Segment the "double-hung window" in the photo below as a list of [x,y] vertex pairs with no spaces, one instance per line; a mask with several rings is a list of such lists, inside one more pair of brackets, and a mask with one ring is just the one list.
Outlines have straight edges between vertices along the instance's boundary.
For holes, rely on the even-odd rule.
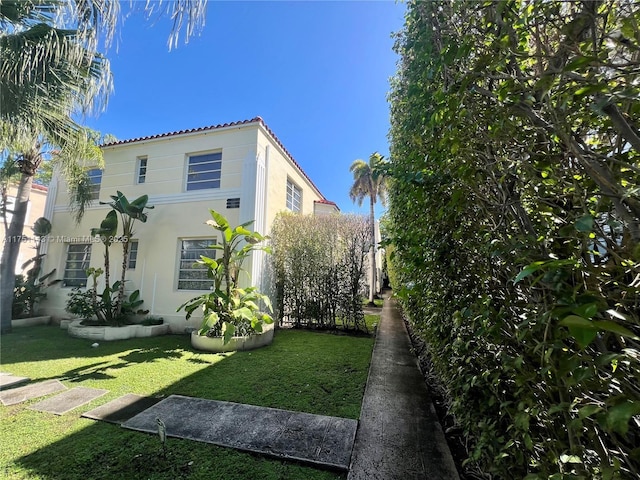
[[216,243],[216,239],[212,238],[198,239],[181,240],[180,247],[180,256],[178,278],[178,290],[208,290],[212,285],[212,280],[207,277],[207,270],[205,266],[195,263],[203,256],[210,258],[215,259],[216,250],[206,247]]
[[86,271],[89,267],[91,254],[91,244],[68,244],[63,281],[63,285],[69,287],[86,287],[87,283],[87,275]]
[[287,182],[286,205],[287,209],[293,212],[300,212],[302,203],[302,192],[300,188],[290,180],[288,178]]
[[93,201],[99,199],[101,182],[102,176],[102,169],[90,169],[87,173],[89,179],[90,187],[90,197]]
[[186,187],[187,191],[207,189],[220,188],[222,152],[211,153],[194,155],[190,155],[188,158]]

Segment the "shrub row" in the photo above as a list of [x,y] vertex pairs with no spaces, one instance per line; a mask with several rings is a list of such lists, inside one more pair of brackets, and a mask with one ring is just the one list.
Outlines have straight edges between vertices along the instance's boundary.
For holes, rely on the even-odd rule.
[[273,250],[273,267],[276,289],[276,314],[280,324],[289,324],[297,327],[340,328],[351,330],[366,330],[362,305],[362,297],[365,293],[364,277],[366,265],[366,257],[369,250],[369,228],[365,217],[356,215],[306,216],[282,213],[278,216],[274,223],[271,234]]
[[430,347],[434,367],[449,392],[452,412],[469,440],[470,455],[465,467],[499,479],[640,478],[640,323],[639,319],[640,253],[640,135],[640,5],[630,0],[583,2],[470,2],[454,1],[408,2],[405,27],[395,41],[400,60],[390,97],[392,109],[389,232],[393,246],[391,277],[411,323]]

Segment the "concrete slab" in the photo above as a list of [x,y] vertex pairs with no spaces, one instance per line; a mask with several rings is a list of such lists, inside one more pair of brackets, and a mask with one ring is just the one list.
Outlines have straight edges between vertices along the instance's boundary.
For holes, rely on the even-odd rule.
[[348,480],[457,480],[459,477],[415,356],[412,352],[410,340],[399,311],[393,300],[386,298],[377,335],[361,410],[361,415],[353,451]]
[[356,420],[310,414],[257,406],[172,395],[166,399],[121,425],[129,429],[152,433],[157,433],[156,418],[165,422],[167,435],[233,448],[340,470],[348,470],[357,424]]
[[9,388],[14,388],[30,381],[30,378],[26,377],[22,377],[16,376],[9,374],[0,375],[0,390],[11,389]]
[[117,424],[121,424],[132,418],[147,409],[159,402],[161,398],[146,397],[134,394],[127,394],[81,415],[83,417]]
[[84,387],[76,387],[58,395],[46,399],[31,406],[30,409],[60,415],[64,414],[78,407],[88,403],[97,398],[109,392],[108,390],[96,389]]
[[47,381],[39,382],[24,386],[0,392],[0,400],[3,405],[11,405],[23,402],[35,398],[68,389],[59,380],[47,380]]

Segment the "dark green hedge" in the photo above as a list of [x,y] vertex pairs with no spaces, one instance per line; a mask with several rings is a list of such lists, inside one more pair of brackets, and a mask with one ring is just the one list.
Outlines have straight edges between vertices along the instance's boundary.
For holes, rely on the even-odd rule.
[[638,288],[640,284],[640,5],[632,1],[589,2],[429,2],[409,2],[404,30],[397,36],[396,49],[401,58],[390,96],[392,112],[389,221],[395,288],[415,329],[429,345],[433,363],[452,400],[451,409],[469,439],[470,456],[465,465],[500,479],[640,478],[640,333]]

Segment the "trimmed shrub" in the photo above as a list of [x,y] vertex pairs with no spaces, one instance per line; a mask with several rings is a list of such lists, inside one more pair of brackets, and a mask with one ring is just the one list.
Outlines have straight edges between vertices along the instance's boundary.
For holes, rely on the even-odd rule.
[[640,4],[614,0],[606,2],[409,2],[405,27],[397,37],[396,50],[401,57],[390,97],[392,110],[389,233],[394,247],[391,279],[412,324],[429,346],[434,368],[450,396],[451,410],[468,439],[470,456],[465,466],[500,479],[611,479],[640,477],[640,326],[638,287],[640,283],[640,169],[639,42]]
[[289,324],[297,327],[340,328],[351,330],[366,330],[362,305],[362,296],[366,293],[364,280],[367,254],[369,250],[369,233],[367,220],[364,216],[348,215],[305,216],[283,213],[275,221],[271,233],[276,290],[276,314],[280,324]]

